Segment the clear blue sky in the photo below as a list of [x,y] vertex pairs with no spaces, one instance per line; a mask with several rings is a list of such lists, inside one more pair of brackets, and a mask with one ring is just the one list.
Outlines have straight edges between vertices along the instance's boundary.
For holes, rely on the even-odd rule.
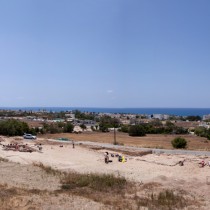
[[210,107],[210,0],[204,0],[75,0],[0,0],[0,106],[55,106],[88,107]]

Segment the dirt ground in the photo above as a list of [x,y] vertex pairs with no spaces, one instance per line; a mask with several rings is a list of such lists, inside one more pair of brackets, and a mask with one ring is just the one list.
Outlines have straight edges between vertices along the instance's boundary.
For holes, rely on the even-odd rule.
[[69,194],[62,193],[58,193],[55,191],[60,189],[60,182],[58,177],[51,175],[46,173],[38,167],[28,164],[26,165],[13,162],[8,162],[0,161],[0,209],[3,210],[33,210],[47,209],[54,210],[58,210],[69,209],[73,210],[90,209],[105,209],[109,208],[102,204],[83,197]]
[[[153,134],[149,134],[143,137],[132,137],[127,134],[128,133],[117,132],[116,137],[116,141],[120,144],[142,147],[147,148],[153,148],[172,149],[171,141],[175,138],[175,137],[180,136],[184,137],[187,140],[188,144],[188,148],[186,149],[193,150],[210,150],[210,142],[206,138],[200,137],[193,135],[169,135]],[[113,143],[114,139],[114,133],[112,132],[105,133],[97,132],[85,132],[87,133],[75,134],[62,133],[60,134],[46,134],[39,137],[48,138],[53,138],[53,139],[62,137],[71,139],[77,141],[89,141],[107,143]]]
[[[43,142],[43,148],[41,152],[34,152],[30,153],[26,152],[11,151],[7,151],[0,147],[0,202],[2,209],[88,209],[116,209],[113,204],[107,205],[83,195],[79,196],[75,195],[56,192],[60,189],[60,183],[58,177],[46,173],[34,164],[41,163],[54,169],[67,172],[72,171],[79,173],[102,173],[125,177],[130,182],[137,183],[144,190],[140,192],[144,196],[149,193],[156,192],[161,189],[170,189],[176,192],[182,192],[188,196],[190,200],[197,204],[194,206],[189,206],[188,210],[195,209],[210,210],[210,167],[206,166],[204,168],[200,168],[198,163],[202,160],[206,162],[210,161],[210,157],[204,157],[180,155],[173,155],[159,154],[161,155],[150,154],[143,156],[135,156],[125,155],[127,162],[123,163],[119,162],[116,154],[124,155],[119,152],[103,149],[94,150],[86,147],[77,145],[73,149],[71,144],[67,144],[55,143],[46,139],[40,138],[37,141],[24,140],[20,137],[5,137],[1,136],[1,143],[5,145],[12,142],[16,142],[26,144],[33,147],[36,142]],[[104,154],[105,150],[109,152],[112,161],[109,165],[104,163]],[[71,138],[75,137],[74,140],[80,140],[83,135],[72,134]],[[93,139],[94,134],[86,135],[87,140]],[[184,166],[178,165],[179,161],[184,161]],[[111,132],[108,137],[103,136],[111,141]],[[71,137],[62,135],[56,137]],[[154,184],[154,188],[147,187]],[[121,139],[126,138],[124,133]],[[125,195],[131,197],[136,195]]]

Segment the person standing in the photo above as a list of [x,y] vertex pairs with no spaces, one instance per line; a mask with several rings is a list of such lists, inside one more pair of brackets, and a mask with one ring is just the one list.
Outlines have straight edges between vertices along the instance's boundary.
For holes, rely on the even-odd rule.
[[105,163],[108,164],[109,163],[109,159],[108,152],[105,152],[104,156],[105,160]]

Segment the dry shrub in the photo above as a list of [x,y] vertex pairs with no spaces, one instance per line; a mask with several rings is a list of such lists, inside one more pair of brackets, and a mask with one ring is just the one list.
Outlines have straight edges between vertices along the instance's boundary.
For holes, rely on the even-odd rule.
[[0,162],[8,162],[9,160],[5,158],[0,157]]
[[138,207],[140,210],[140,207],[147,207],[150,209],[160,209],[164,210],[177,209],[182,209],[185,207],[189,206],[190,204],[180,192],[179,194],[171,190],[166,189],[166,190],[159,192],[158,194],[152,193],[147,197],[135,197],[135,200]]
[[151,182],[147,183],[144,183],[146,184],[142,185],[141,189],[144,190],[144,189],[149,190],[151,190],[162,186],[160,183],[156,182]]
[[24,140],[22,139],[24,138],[19,137],[15,137],[14,139],[18,141]]
[[164,191],[159,193],[157,197],[157,201],[159,205],[164,206],[171,206],[184,207],[184,206],[186,202],[185,203],[185,199],[182,195],[178,195],[176,194],[171,190],[166,190]]
[[0,198],[2,199],[10,197],[17,194],[17,190],[14,188],[7,188],[7,185],[0,185]]
[[56,175],[60,175],[63,173],[61,171],[54,169],[50,166],[46,166],[42,164],[44,163],[33,163],[33,165],[40,168],[46,172],[47,174]]
[[[61,185],[61,189],[54,192],[55,194],[64,193],[85,197],[94,201],[102,203],[114,207],[113,209],[142,209],[142,208],[167,210],[172,209],[181,209],[193,205],[198,206],[199,204],[189,198],[186,198],[187,193],[169,190],[163,190],[161,184],[154,182],[144,184],[139,186],[137,183],[128,182],[124,177],[117,177],[111,174],[97,174],[93,173],[89,174],[82,174],[74,172],[67,173],[59,171],[54,169],[49,166],[45,166],[41,163],[33,165],[41,168],[48,174],[54,175],[58,175],[60,179]],[[32,193],[39,193],[36,190]]]
[[126,183],[126,179],[122,177],[115,177],[114,175],[110,174],[93,174],[95,173],[88,174],[68,173],[61,181],[62,185],[62,189],[72,189],[77,188],[86,187],[99,191],[107,191],[108,189],[113,190],[118,190],[124,188]]

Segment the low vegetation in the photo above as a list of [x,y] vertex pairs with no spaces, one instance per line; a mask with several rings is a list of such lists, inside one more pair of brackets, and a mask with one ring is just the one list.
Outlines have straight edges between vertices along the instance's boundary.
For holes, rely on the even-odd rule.
[[65,123],[66,122],[56,122],[54,123],[49,123],[51,124],[45,123],[43,123],[43,127],[41,131],[42,134],[49,133],[53,134],[58,133],[72,133],[74,128],[73,124],[69,122]]
[[10,120],[0,121],[0,135],[11,136],[20,136],[24,134],[25,133],[34,133],[34,130],[29,128],[28,124],[24,122],[22,122],[18,120],[12,119],[8,119]]
[[[59,176],[61,184],[61,189],[54,192],[57,194],[63,193],[66,194],[81,196],[113,207],[113,209],[140,209],[145,207],[151,209],[160,209],[164,210],[175,209],[181,209],[191,205],[198,205],[198,203],[195,204],[195,200],[190,199],[185,197],[185,193],[175,191],[167,189],[162,189],[160,183],[159,185],[150,183],[139,185],[132,182],[127,181],[124,177],[117,176],[117,177],[111,174],[97,174],[93,173],[87,174],[82,174],[75,172],[62,172],[54,169],[48,166],[43,165],[42,163],[34,164],[34,165],[44,170],[47,174],[52,175]],[[149,186],[149,192],[148,189],[148,184]]]
[[126,179],[122,177],[115,177],[114,175],[110,174],[93,174],[95,173],[88,174],[68,173],[61,181],[62,185],[62,189],[69,190],[76,188],[87,187],[94,190],[99,191],[103,191],[112,190],[119,191],[123,189],[125,187],[126,183]]
[[0,162],[8,162],[9,160],[5,158],[0,157]]
[[201,116],[197,116],[199,115],[195,116],[188,116],[184,119],[186,120],[193,121],[201,121],[202,120]]
[[147,207],[150,209],[158,209],[165,210],[178,209],[182,209],[189,205],[188,200],[184,198],[184,196],[182,192],[175,192],[171,190],[167,189],[155,194],[156,193],[152,193],[147,197],[143,198],[141,197],[137,197],[135,198],[138,208],[143,207],[141,206]]
[[210,129],[208,129],[204,127],[200,126],[202,127],[197,127],[194,132],[196,132],[194,133],[198,136],[208,138],[206,139],[210,140]]
[[62,172],[58,170],[54,169],[50,166],[47,166],[42,163],[34,163],[33,165],[40,168],[46,172],[47,174],[56,175],[60,176],[61,179],[62,189],[69,190],[82,187],[88,187],[95,190],[100,191],[106,191],[109,189],[114,190],[121,190],[125,187],[126,183],[126,179],[123,177],[116,177],[112,174],[98,174],[94,173],[86,174],[81,174],[74,172]]
[[146,134],[144,127],[141,125],[134,125],[130,126],[130,127],[128,131],[130,136],[145,136]]
[[33,163],[33,165],[40,168],[46,172],[48,174],[57,175],[61,175],[62,174],[61,171],[54,169],[50,166],[47,166],[42,163]]
[[157,120],[152,121],[154,122],[146,123],[142,123],[138,125],[121,125],[120,131],[122,132],[129,133],[130,136],[144,136],[147,134],[187,134],[188,132],[188,130],[184,128],[176,126],[172,123],[169,121],[168,120],[164,126],[161,121]]
[[120,125],[119,119],[113,118],[112,118],[109,116],[105,115],[101,117],[99,121],[99,127],[100,131],[104,132],[108,132],[108,128],[118,128]]
[[86,120],[94,120],[95,118],[95,114],[93,113],[85,113],[78,110],[74,110],[73,113],[75,114],[75,118],[77,119]]
[[177,137],[173,139],[172,142],[171,141],[173,147],[178,149],[179,148],[186,148],[187,146],[187,142],[184,138],[180,137]]

